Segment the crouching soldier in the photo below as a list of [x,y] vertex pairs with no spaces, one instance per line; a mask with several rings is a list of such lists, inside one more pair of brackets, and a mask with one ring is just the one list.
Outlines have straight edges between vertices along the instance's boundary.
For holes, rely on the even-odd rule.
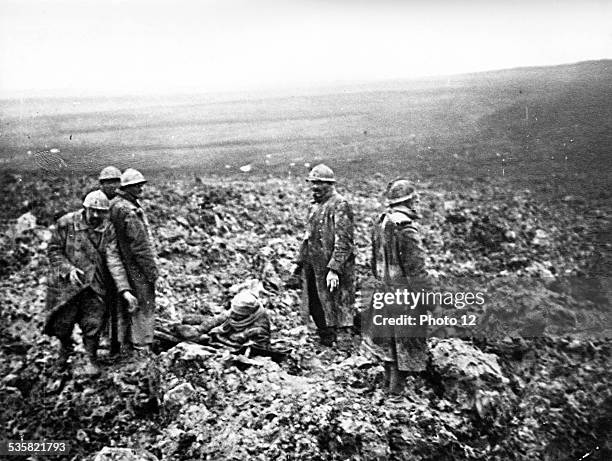
[[204,344],[227,346],[233,348],[238,348],[246,344],[256,346],[262,349],[269,349],[271,332],[269,316],[267,311],[263,306],[258,296],[250,290],[243,290],[232,299],[230,309],[221,314],[211,317],[205,317],[198,315],[189,316],[184,319],[182,324],[173,326],[170,334],[183,341],[193,341]]
[[[372,258],[371,263],[373,274],[379,283],[379,290],[392,291],[398,288],[416,291],[425,288],[424,253],[420,243],[418,220],[419,216],[415,209],[417,198],[416,190],[407,180],[399,179],[390,184],[386,193],[388,209],[378,217],[374,224],[372,232]],[[391,326],[379,332],[379,342],[385,350],[384,356],[386,380],[389,384],[389,391],[396,394],[402,391],[407,374],[418,375],[425,371],[427,359],[426,340],[426,331],[423,327]],[[425,312],[425,305],[414,306],[410,313],[417,316]],[[397,306],[401,310],[406,306]]]
[[131,293],[124,267],[120,259],[113,227],[108,220],[109,200],[102,191],[93,191],[86,196],[83,203],[83,209],[62,216],[56,223],[48,249],[51,271],[48,281],[48,287],[46,303],[50,312],[45,323],[44,332],[59,339],[61,343],[59,365],[64,367],[73,349],[72,332],[75,324],[79,324],[82,332],[87,361],[81,373],[85,375],[96,375],[100,372],[97,361],[97,349],[106,311],[105,296],[113,284],[120,295],[128,304],[136,306],[137,300]]
[[208,333],[213,343],[217,342],[230,347],[240,347],[248,342],[261,348],[266,349],[270,347],[270,322],[268,314],[258,297],[250,291],[244,290],[236,295],[231,302],[231,307],[228,313],[215,317],[217,319],[215,323],[222,322],[218,325],[211,329]]

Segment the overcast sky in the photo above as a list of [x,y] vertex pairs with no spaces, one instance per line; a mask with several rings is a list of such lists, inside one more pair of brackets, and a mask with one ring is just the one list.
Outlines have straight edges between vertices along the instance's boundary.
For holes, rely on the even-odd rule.
[[186,90],[219,91],[307,85],[343,81],[363,81],[449,74],[523,66],[556,64],[612,57],[612,1],[608,0],[403,0],[198,0],[194,1],[118,0],[0,0],[0,97],[24,91],[51,91],[59,94],[124,93],[160,93]]

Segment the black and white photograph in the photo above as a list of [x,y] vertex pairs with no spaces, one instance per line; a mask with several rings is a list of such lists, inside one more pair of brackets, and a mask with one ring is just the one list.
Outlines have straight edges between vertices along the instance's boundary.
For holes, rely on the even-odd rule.
[[443,461],[607,461],[612,453],[612,1],[599,0],[0,0],[0,458],[9,460],[130,461],[262,460]]

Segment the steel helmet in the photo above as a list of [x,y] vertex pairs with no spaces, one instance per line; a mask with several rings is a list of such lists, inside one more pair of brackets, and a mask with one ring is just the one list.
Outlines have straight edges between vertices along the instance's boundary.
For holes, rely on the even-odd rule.
[[110,207],[110,203],[107,197],[103,192],[99,190],[95,190],[87,194],[83,202],[83,207],[107,211]]
[[389,206],[395,205],[414,198],[416,195],[416,189],[408,180],[404,179],[398,179],[391,182],[388,187],[386,192],[387,204]]
[[312,168],[308,176],[307,181],[313,182],[316,181],[334,183],[336,182],[335,175],[332,169],[327,166],[323,164],[319,164]]
[[131,185],[139,184],[147,182],[143,175],[137,170],[132,168],[127,168],[121,176],[121,181],[120,186],[123,187]]
[[98,179],[101,181],[106,180],[120,179],[121,177],[121,171],[117,168],[113,166],[107,166],[101,171]]

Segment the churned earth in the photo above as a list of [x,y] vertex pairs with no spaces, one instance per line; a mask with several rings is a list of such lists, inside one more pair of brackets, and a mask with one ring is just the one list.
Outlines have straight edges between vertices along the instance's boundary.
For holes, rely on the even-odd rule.
[[[144,201],[153,229],[162,276],[158,286],[159,324],[173,324],[192,314],[212,315],[227,308],[229,300],[245,281],[260,280],[265,290],[263,298],[273,321],[273,343],[291,350],[280,364],[264,357],[249,357],[186,342],[169,348],[159,343],[155,356],[145,363],[116,364],[105,359],[103,376],[91,380],[61,372],[54,366],[59,344],[42,335],[49,227],[56,216],[79,207],[82,196],[96,184],[92,177],[70,176],[59,178],[14,173],[1,176],[3,232],[0,253],[0,332],[3,420],[8,439],[64,439],[73,445],[68,459],[356,459],[456,460],[609,459],[611,453],[612,377],[610,373],[609,288],[605,275],[610,262],[605,251],[610,212],[607,200],[589,200],[589,207],[575,194],[548,201],[534,191],[484,179],[467,186],[420,179],[423,242],[432,286],[444,290],[481,290],[488,301],[474,313],[496,319],[487,323],[486,334],[476,337],[450,329],[440,329],[438,338],[429,339],[431,361],[427,380],[410,380],[403,396],[393,398],[382,392],[383,368],[356,335],[352,354],[322,348],[299,312],[299,291],[288,287],[289,271],[303,228],[310,194],[302,180],[268,177],[152,176]],[[354,205],[356,227],[358,310],[366,307],[372,284],[368,269],[370,220],[383,208],[379,199],[388,179],[374,174],[370,179],[341,182],[340,190]],[[73,367],[83,358],[77,353]]]

